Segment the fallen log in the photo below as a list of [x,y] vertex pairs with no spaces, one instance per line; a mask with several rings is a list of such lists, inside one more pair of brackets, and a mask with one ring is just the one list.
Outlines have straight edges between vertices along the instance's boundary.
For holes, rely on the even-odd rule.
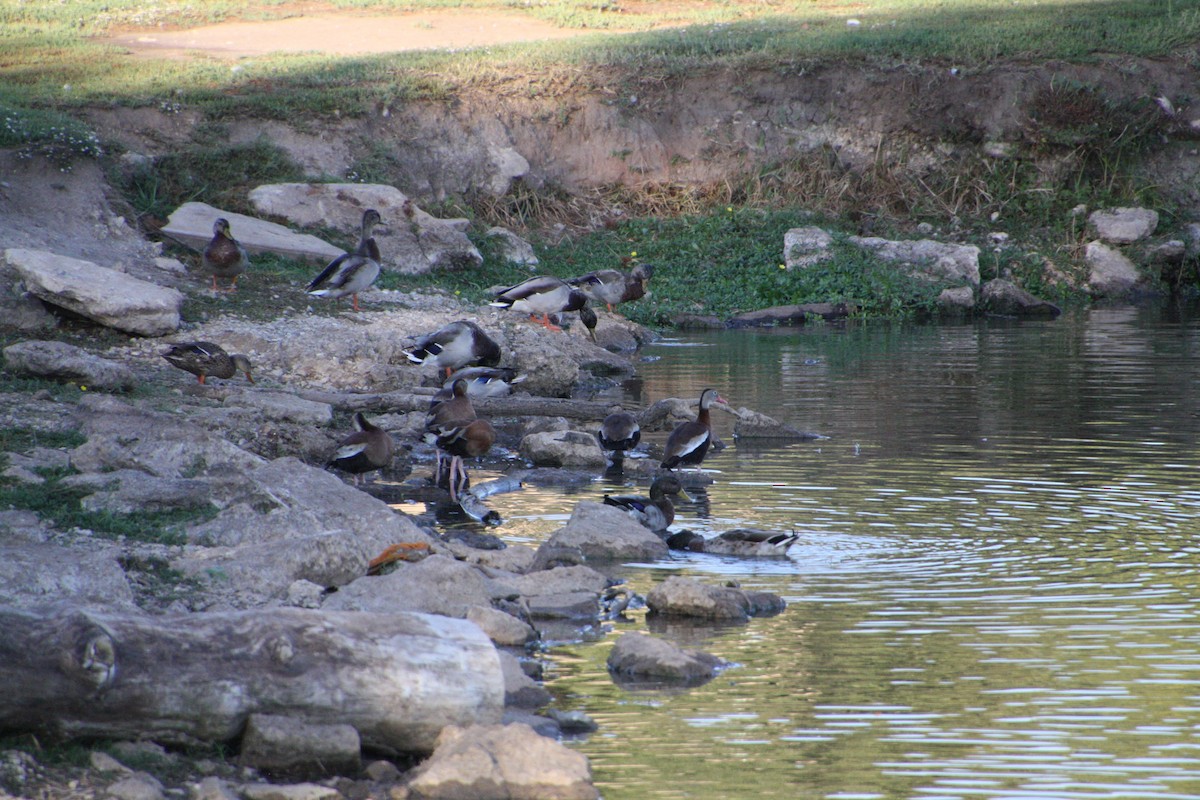
[[492,724],[500,721],[504,699],[503,677],[495,647],[477,626],[464,620],[413,613],[330,612],[288,608],[156,616],[59,606],[34,610],[0,606],[0,731],[47,734],[59,738],[148,738],[167,744],[228,742],[240,736],[251,712],[296,717],[315,723],[348,724],[357,729],[364,745],[392,753],[429,753],[445,725]]

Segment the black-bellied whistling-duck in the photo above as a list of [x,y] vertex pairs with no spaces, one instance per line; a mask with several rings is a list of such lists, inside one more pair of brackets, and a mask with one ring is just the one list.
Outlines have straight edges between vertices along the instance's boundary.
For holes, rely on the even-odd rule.
[[699,467],[706,455],[712,440],[709,408],[713,402],[725,402],[714,388],[704,389],[700,397],[697,419],[679,424],[668,437],[661,466],[663,468],[672,469],[680,465]]
[[674,505],[668,496],[682,492],[682,485],[675,475],[665,475],[657,478],[651,484],[649,497],[638,495],[604,495],[602,503],[624,509],[645,526],[656,532],[665,530],[673,523],[675,514]]
[[174,344],[161,355],[171,365],[197,376],[200,384],[205,384],[207,376],[225,379],[230,378],[238,371],[243,372],[250,383],[254,382],[251,376],[251,366],[247,357],[240,354],[230,354],[213,342],[199,341]]
[[480,326],[469,320],[458,320],[444,326],[435,332],[422,336],[411,349],[403,351],[410,362],[418,364],[432,364],[444,368],[448,377],[455,370],[472,365],[494,367],[501,361],[501,347],[484,332]]
[[605,269],[592,272],[570,279],[566,282],[582,290],[593,302],[603,302],[611,313],[618,304],[635,301],[646,295],[646,284],[653,272],[653,266],[649,264],[636,264],[629,274],[613,269]]
[[326,467],[332,467],[353,474],[356,486],[363,474],[371,471],[385,468],[391,464],[394,450],[394,444],[391,436],[381,428],[368,421],[360,411],[354,414],[354,423],[357,430],[342,440]]
[[455,431],[466,427],[476,420],[477,416],[468,395],[468,381],[460,379],[453,383],[449,397],[433,399],[426,417],[424,440],[437,448],[437,461],[434,479],[435,484],[440,484],[442,473],[442,457],[444,449],[438,442],[445,437],[452,436]]
[[670,536],[667,540],[668,547],[673,549],[725,555],[755,557],[785,557],[791,545],[799,539],[799,535],[794,532],[784,533],[754,529],[733,529],[707,539],[700,534],[689,530],[682,530]]
[[251,267],[248,252],[231,234],[229,221],[224,218],[217,218],[213,226],[213,236],[202,253],[202,266],[212,277],[212,287],[214,291],[222,291],[217,284],[217,277],[231,279],[230,287],[224,291],[236,291],[237,277]]
[[641,433],[637,418],[629,412],[621,411],[610,414],[603,419],[597,434],[597,438],[602,449],[613,453],[613,458],[618,460],[623,457],[623,453],[634,449],[640,441]]
[[454,382],[459,379],[466,380],[468,384],[468,395],[473,398],[505,397],[510,393],[514,385],[526,380],[526,375],[517,373],[515,369],[502,367],[473,366],[459,369],[452,373],[446,380],[441,391],[449,394]]
[[551,324],[548,315],[582,310],[587,302],[587,296],[580,290],[572,287],[561,279],[550,276],[536,276],[498,293],[490,305],[527,313],[534,319],[541,315],[540,323],[548,329],[560,331],[559,327]]
[[336,299],[351,295],[353,310],[359,311],[358,294],[373,284],[380,274],[381,269],[379,248],[372,234],[375,226],[381,223],[380,214],[374,209],[366,209],[363,214],[358,245],[353,252],[343,254],[333,260],[306,286],[305,291],[311,295]]
[[495,441],[496,433],[491,423],[485,419],[476,419],[466,425],[445,431],[436,441],[437,448],[451,456],[449,471],[449,489],[452,502],[457,502],[460,491],[467,483],[467,474],[463,461],[467,458],[477,458],[487,453]]

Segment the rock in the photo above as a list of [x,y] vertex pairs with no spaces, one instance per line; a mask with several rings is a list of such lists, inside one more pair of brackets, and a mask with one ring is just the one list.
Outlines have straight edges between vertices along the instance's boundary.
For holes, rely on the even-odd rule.
[[252,783],[244,785],[240,788],[240,793],[244,800],[344,800],[343,796],[334,788],[314,783],[282,784]]
[[509,578],[505,581],[524,597],[530,598],[539,596],[581,592],[599,595],[615,582],[607,576],[589,566],[577,565],[547,569]]
[[805,268],[829,259],[833,256],[829,249],[834,241],[832,235],[818,227],[801,227],[791,229],[785,232],[783,253],[784,263],[787,269]]
[[146,773],[139,772],[121,779],[108,787],[105,794],[113,800],[160,800],[164,797],[163,786],[157,779]]
[[578,431],[530,433],[521,440],[519,448],[521,455],[537,466],[558,467],[604,467],[607,460],[594,435]]
[[1136,287],[1140,280],[1137,268],[1132,261],[1118,251],[1098,241],[1093,241],[1086,246],[1084,260],[1089,269],[1087,288],[1094,295],[1102,297],[1117,297],[1127,294]]
[[1052,303],[1038,298],[1009,281],[1002,279],[993,279],[984,284],[981,291],[981,303],[991,313],[1010,316],[1027,317],[1055,317],[1061,314],[1061,309]]
[[537,633],[531,626],[509,613],[487,606],[473,606],[467,610],[466,619],[477,624],[497,646],[521,647],[537,638]]
[[531,244],[505,228],[497,226],[489,229],[486,233],[487,237],[496,239],[501,256],[510,263],[533,268],[540,263]]
[[913,269],[916,274],[922,274],[939,280],[962,281],[975,286],[979,285],[979,248],[974,246],[941,243],[933,240],[892,241],[877,237],[862,237],[852,236],[846,241],[863,249],[871,251],[882,260],[898,262]]
[[975,292],[972,286],[959,286],[942,290],[937,299],[937,304],[942,313],[953,314],[967,314],[975,309]]
[[232,470],[252,469],[262,464],[264,460],[197,426],[183,417],[144,411],[106,395],[85,395],[76,406],[81,430],[89,440],[72,452],[72,464],[83,473],[130,469],[137,470],[161,477],[177,478],[227,475]]
[[183,295],[175,289],[163,287],[91,262],[36,250],[11,248],[5,251],[5,259],[21,278],[29,292],[45,302],[65,309],[112,328],[137,335],[161,336],[179,329]]
[[509,800],[597,800],[599,793],[591,783],[591,771],[585,756],[537,733],[527,725],[518,723],[509,725],[472,726],[467,728],[449,726],[443,730],[433,755],[417,768],[409,786],[416,795],[427,800],[493,800],[500,797]]
[[89,755],[89,762],[92,769],[102,773],[110,773],[127,775],[133,772],[131,769],[123,764],[111,755],[102,751],[92,751]]
[[[315,236],[295,232],[284,226],[245,215],[219,209],[204,203],[190,202],[182,205],[171,214],[162,232],[199,251],[203,250],[213,236],[213,222],[222,217],[230,221],[230,231],[236,240],[243,245],[250,254],[269,252],[292,258],[324,264],[346,251]],[[253,279],[253,264],[243,279]],[[356,227],[362,220],[356,219]]]
[[676,315],[671,321],[672,326],[684,330],[719,330],[727,327],[724,320],[714,315],[696,314],[685,314]]
[[491,607],[492,593],[487,580],[478,569],[441,555],[433,555],[415,563],[405,563],[386,575],[361,577],[329,596],[324,605],[324,609],[385,612],[394,611],[416,611],[460,618],[465,618],[473,606]]
[[545,711],[545,715],[557,723],[562,733],[568,735],[577,735],[595,732],[599,729],[599,725],[585,712],[577,710],[565,711],[557,709],[549,709]]
[[509,350],[513,355],[513,367],[526,377],[520,387],[534,396],[567,397],[578,380],[580,371],[579,359],[567,354],[561,347],[565,343],[557,340],[553,346],[546,342],[550,337],[532,330],[515,330]]
[[31,470],[21,466],[17,466],[13,465],[8,467],[0,474],[4,477],[23,484],[30,485],[39,485],[45,483],[45,479]]
[[629,632],[619,637],[609,653],[607,664],[610,671],[624,677],[683,683],[694,685],[711,679],[726,662],[713,655],[693,650],[684,650],[669,642],[646,634]]
[[1146,249],[1146,258],[1149,263],[1162,266],[1179,266],[1187,256],[1188,248],[1184,241],[1175,239],[1159,243]]
[[591,623],[598,620],[601,608],[599,594],[583,591],[540,594],[526,599],[525,605],[530,617],[536,621],[553,621],[570,620],[585,623]]
[[1142,208],[1117,208],[1094,211],[1087,219],[1099,239],[1108,242],[1123,244],[1135,242],[1150,236],[1157,227],[1159,218],[1157,212]]
[[809,303],[804,304],[777,306],[739,314],[729,319],[725,327],[741,328],[752,327],[766,327],[780,325],[801,325],[811,318],[820,318],[826,320],[845,319],[854,309],[846,303]]
[[50,525],[39,518],[35,512],[15,509],[0,510],[0,535],[8,545],[20,543],[45,543],[53,533]]
[[590,501],[581,501],[576,506],[568,523],[549,537],[541,547],[553,549],[561,547],[576,548],[589,560],[627,560],[650,561],[666,557],[668,551],[665,542],[644,526],[632,519],[622,509]]
[[301,579],[291,582],[287,588],[284,604],[291,607],[314,609],[320,608],[321,603],[325,593],[325,588],[308,580]]
[[126,514],[205,508],[211,505],[211,489],[208,482],[194,479],[157,477],[138,470],[123,469],[104,473],[84,473],[63,478],[61,486],[92,488],[97,491],[81,499],[81,505],[86,511]]
[[493,197],[500,198],[507,194],[510,190],[514,181],[525,178],[530,171],[530,165],[527,159],[512,147],[504,147],[490,141],[487,146],[487,165],[490,176],[487,185]]
[[49,341],[25,341],[3,348],[5,367],[16,374],[76,382],[90,389],[117,391],[127,391],[133,388],[137,381],[133,371],[124,365],[95,355],[83,349],[63,342]]
[[114,607],[133,607],[134,597],[125,572],[112,552],[105,550],[90,553],[83,559],[77,549],[38,543],[9,543],[0,545],[0,604],[27,606],[62,600],[80,604]]
[[394,187],[380,184],[330,183],[326,184],[289,183],[258,186],[249,193],[249,200],[261,213],[285,218],[300,226],[333,225],[348,232],[359,230],[363,208],[374,208],[380,212],[384,224],[376,229],[375,237],[380,248],[383,268],[406,274],[424,274],[436,269],[454,270],[476,268],[482,264],[482,256],[463,231],[458,221],[438,219],[420,209],[403,193]]
[[361,765],[361,742],[357,731],[349,724],[321,724],[291,717],[265,714],[251,714],[247,721],[240,748],[239,760],[242,765],[252,767],[272,776],[315,777],[357,772]]
[[646,596],[647,607],[655,614],[672,615],[714,620],[745,621],[751,616],[774,614],[782,610],[784,604],[777,597],[768,593],[748,593],[736,588],[705,585],[694,579],[677,576],[672,576],[652,589]]
[[258,390],[254,391],[234,391],[225,396],[223,403],[228,406],[237,406],[256,409],[264,418],[304,425],[321,426],[330,424],[333,418],[332,407],[327,403],[307,400],[290,393]]
[[498,653],[505,686],[505,707],[528,709],[537,709],[547,706],[553,699],[552,695],[525,672],[517,658],[509,652],[501,650]]
[[239,800],[239,796],[230,783],[216,776],[209,776],[202,779],[192,787],[189,800]]
[[784,439],[807,440],[821,438],[819,434],[803,432],[782,423],[768,416],[741,406],[736,412],[737,418],[733,434],[735,439]]

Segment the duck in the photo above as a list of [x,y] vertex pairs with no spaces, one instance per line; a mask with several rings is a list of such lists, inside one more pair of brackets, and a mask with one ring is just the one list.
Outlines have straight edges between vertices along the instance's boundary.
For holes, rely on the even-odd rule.
[[339,442],[333,456],[326,464],[326,468],[334,467],[340,470],[354,475],[354,484],[358,484],[361,477],[368,472],[385,468],[391,464],[394,450],[394,444],[391,436],[384,430],[368,421],[361,412],[356,412],[353,418],[356,431]]
[[668,495],[676,495],[683,491],[682,484],[675,475],[665,475],[657,478],[652,482],[648,497],[639,495],[622,495],[612,496],[607,494],[603,495],[603,503],[623,509],[649,529],[656,532],[664,531],[673,523],[675,515],[674,506]]
[[441,391],[448,397],[454,382],[460,378],[468,382],[468,395],[474,399],[507,396],[511,391],[513,386],[527,379],[527,375],[518,373],[513,368],[483,366],[473,366],[459,369],[448,376]]
[[403,351],[408,360],[415,364],[432,364],[444,368],[448,378],[455,370],[470,366],[494,367],[499,364],[501,357],[501,347],[486,334],[478,324],[469,320],[458,320],[420,338],[412,349]]
[[604,269],[591,272],[566,280],[569,284],[578,287],[593,302],[604,302],[610,314],[616,305],[640,299],[647,294],[646,285],[654,270],[653,265],[638,263],[628,274],[615,269]]
[[586,306],[588,298],[582,291],[571,286],[559,278],[551,276],[535,276],[521,283],[499,292],[489,305],[527,313],[549,330],[562,331],[559,326],[551,324],[549,315],[581,310]]
[[715,389],[707,388],[701,393],[697,418],[693,421],[684,422],[675,427],[667,439],[663,458],[660,466],[665,469],[673,469],[681,464],[698,468],[703,461],[711,444],[712,438],[709,409],[713,402],[725,402]]
[[445,431],[436,438],[436,445],[440,451],[451,456],[449,471],[449,489],[452,502],[458,502],[459,493],[467,485],[467,474],[463,461],[467,458],[476,458],[486,454],[495,442],[496,432],[492,424],[486,419],[478,418],[464,426],[456,427]]
[[636,416],[626,411],[619,411],[608,415],[603,419],[597,432],[597,438],[602,449],[613,453],[613,458],[619,461],[623,456],[624,452],[632,450],[640,443],[641,434],[640,427]]
[[443,448],[438,444],[441,439],[451,436],[455,430],[466,427],[476,420],[477,416],[468,394],[468,382],[462,378],[453,383],[448,397],[433,397],[424,424],[424,440],[437,448],[437,461],[434,479],[435,483],[440,483],[442,474],[442,464]]
[[[229,221],[225,218],[217,218],[213,225],[213,235],[202,254],[202,267],[211,274],[213,291],[236,291],[237,278],[250,267],[249,253],[231,234]],[[230,279],[230,287],[224,290],[218,288],[217,277]]]
[[796,532],[787,533],[745,528],[739,528],[723,532],[712,538],[706,538],[700,534],[686,529],[673,534],[667,540],[668,547],[672,549],[723,555],[754,557],[785,557],[789,548],[800,538]]
[[359,311],[358,293],[371,286],[377,279],[381,271],[380,252],[372,234],[375,226],[381,223],[380,213],[374,209],[368,209],[363,212],[359,242],[353,252],[343,254],[332,260],[305,288],[306,292],[314,296],[338,299],[350,295],[352,299],[353,311]]
[[205,384],[207,376],[225,379],[231,378],[238,371],[243,372],[250,383],[254,383],[251,373],[251,364],[246,356],[239,354],[229,354],[220,346],[214,343],[205,341],[177,343],[161,354],[171,365],[197,376],[200,384]]

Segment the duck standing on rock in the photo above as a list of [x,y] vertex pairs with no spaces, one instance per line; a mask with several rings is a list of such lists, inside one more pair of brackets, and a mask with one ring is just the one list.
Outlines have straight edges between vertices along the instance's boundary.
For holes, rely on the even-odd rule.
[[640,441],[641,435],[640,426],[636,416],[625,411],[611,413],[603,419],[597,434],[597,438],[602,449],[612,453],[614,461],[619,461],[623,458],[624,452],[633,450]]
[[197,376],[200,384],[205,384],[207,376],[225,379],[231,378],[237,371],[243,372],[250,383],[254,383],[251,373],[251,364],[246,356],[239,354],[230,354],[217,344],[203,341],[174,344],[161,355],[171,365]]
[[[213,236],[202,253],[202,267],[211,274],[213,291],[236,291],[237,278],[250,267],[249,253],[231,234],[229,221],[224,218],[217,218],[213,226]],[[217,277],[228,278],[231,282],[228,289],[223,290],[218,287]]]
[[391,465],[394,449],[394,444],[391,436],[381,428],[369,422],[361,412],[356,412],[353,419],[356,431],[345,438],[339,443],[333,456],[326,465],[353,474],[355,486],[359,483],[364,474],[376,470],[381,470]]
[[629,274],[613,269],[599,270],[566,280],[569,284],[577,287],[594,302],[604,302],[610,314],[617,305],[642,298],[647,294],[646,284],[653,272],[653,266],[649,264],[636,264]]
[[363,214],[358,245],[353,252],[342,254],[329,263],[305,288],[306,293],[316,296],[338,299],[350,295],[352,299],[353,311],[359,311],[358,293],[370,287],[377,279],[381,271],[380,252],[372,234],[375,226],[381,223],[381,217],[376,209],[366,209]]
[[667,540],[668,547],[672,549],[723,555],[754,557],[785,557],[789,548],[800,538],[795,532],[783,533],[754,529],[733,529],[707,539],[700,534],[689,530],[682,530],[670,536]]
[[668,495],[678,495],[683,489],[681,482],[673,475],[665,475],[657,478],[652,482],[648,497],[639,495],[603,495],[603,503],[623,509],[649,529],[656,532],[664,531],[673,523],[675,515],[674,506]]
[[447,378],[453,371],[472,365],[494,368],[501,360],[501,347],[485,333],[479,325],[469,320],[458,320],[420,338],[410,350],[403,351],[410,362],[417,364],[433,364],[445,369]]
[[551,276],[536,276],[498,293],[490,305],[494,307],[505,308],[526,313],[549,330],[561,331],[560,327],[551,323],[548,315],[582,310],[587,305],[587,296],[580,290],[572,287],[561,279]]
[[665,469],[672,469],[680,465],[694,466],[698,469],[704,459],[711,444],[712,438],[709,408],[715,402],[725,402],[715,389],[709,388],[703,391],[700,397],[698,414],[696,420],[684,422],[678,425],[668,437],[661,466]]

